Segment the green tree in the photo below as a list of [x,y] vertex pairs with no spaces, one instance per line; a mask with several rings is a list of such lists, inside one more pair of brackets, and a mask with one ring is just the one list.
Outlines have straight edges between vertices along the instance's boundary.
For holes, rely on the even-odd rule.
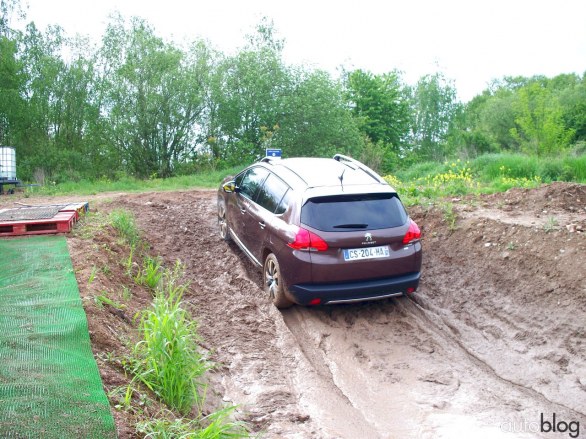
[[37,173],[56,179],[63,169],[77,166],[81,155],[62,154],[56,141],[60,127],[60,107],[63,99],[61,86],[68,67],[61,58],[61,53],[65,43],[61,27],[49,27],[44,33],[38,30],[34,23],[30,23],[19,37],[18,45],[20,49],[19,60],[22,66],[23,89],[21,94],[25,102],[26,110],[21,116],[19,132],[17,138],[20,167],[28,178]]
[[26,15],[22,8],[20,0],[0,0],[0,37],[10,37],[13,31],[10,26],[10,21],[14,13],[19,18],[24,19]]
[[412,112],[413,118],[411,130],[411,139],[413,151],[424,158],[439,161],[447,155],[446,142],[453,126],[454,118],[459,109],[459,104],[456,99],[456,88],[440,72],[433,75],[426,75],[419,80],[413,92],[412,101]]
[[0,36],[0,145],[12,145],[16,139],[16,135],[19,127],[20,120],[24,112],[24,103],[21,97],[21,93],[23,84],[23,80],[20,67],[16,57],[17,50],[15,41],[11,40],[4,36]]
[[100,87],[104,95],[102,107],[109,125],[106,135],[115,146],[126,167],[137,176],[144,177],[154,175],[165,177],[172,175],[175,164],[186,161],[194,149],[197,135],[196,129],[204,114],[204,90],[207,84],[208,66],[205,44],[196,45],[189,55],[162,40],[145,21],[133,17],[128,30],[122,19],[118,18],[115,22],[109,25],[103,41],[102,54],[103,82]]
[[263,156],[268,132],[272,133],[279,122],[283,100],[290,86],[289,73],[282,60],[282,43],[276,40],[274,30],[271,24],[264,21],[257,26],[256,33],[250,36],[247,46],[237,54],[223,59],[216,70],[216,77],[213,81],[213,99],[215,103],[214,120],[210,121],[213,127],[215,143],[213,151],[221,155],[222,160],[235,163],[254,160]]
[[231,164],[249,162],[264,156],[264,149],[269,146],[282,148],[286,156],[303,156],[330,155],[335,152],[358,153],[364,143],[344,99],[341,84],[322,71],[310,71],[285,65],[282,59],[283,42],[277,39],[273,24],[264,20],[257,27],[255,33],[248,38],[248,44],[236,55],[222,59],[219,63],[213,81],[209,125],[211,134],[208,138],[208,152]]
[[465,122],[462,127],[462,138],[468,154],[506,150],[521,151],[532,154],[547,154],[568,148],[573,138],[577,143],[586,140],[586,74],[582,78],[575,74],[562,74],[550,79],[543,76],[523,77],[507,77],[492,82],[488,89],[468,103],[465,108],[464,117]]
[[[25,33],[19,34],[18,43],[20,47],[19,62],[22,67],[20,74],[23,83],[20,92],[23,102],[24,111],[19,111],[18,129],[14,136],[19,156],[19,167],[27,178],[32,178],[35,173],[38,179],[50,178],[55,181],[77,179],[90,175],[100,166],[92,160],[89,127],[92,117],[96,118],[97,110],[92,103],[94,83],[93,61],[87,40],[70,40],[64,37],[61,29],[57,27],[50,27],[44,32],[40,32],[32,23],[27,26]],[[64,62],[61,54],[65,49],[69,52],[70,62]]]
[[511,134],[511,130],[514,126],[516,116],[513,106],[516,92],[506,88],[501,88],[493,91],[487,90],[474,98],[466,105],[464,112],[464,122],[462,126],[464,146],[467,152],[473,156],[479,154],[504,150],[518,150],[518,143]]
[[288,156],[330,156],[336,153],[343,153],[351,155],[359,154],[363,146],[363,139],[343,97],[342,85],[331,78],[325,71],[306,71],[298,70],[291,72],[292,84],[283,98],[278,120],[279,128],[275,136],[275,145],[282,148]]
[[511,134],[521,145],[524,151],[536,155],[552,154],[567,148],[576,132],[572,129],[567,129],[564,124],[562,108],[558,100],[548,88],[544,87],[537,82],[532,83],[519,89],[514,107],[517,114],[515,121],[517,127],[511,128]]
[[[563,118],[565,126],[574,130],[575,134],[574,140],[577,142],[586,142],[586,73],[584,73],[581,79],[578,75],[564,75],[566,81],[566,85],[559,88],[557,95],[563,110]],[[553,79],[555,82],[559,77]]]
[[17,130],[16,126],[23,112],[23,104],[20,94],[22,90],[23,80],[21,73],[21,67],[17,59],[17,43],[11,34],[10,21],[10,17],[15,11],[22,16],[19,0],[0,0],[0,145],[11,145],[14,141],[14,135]]
[[402,83],[398,72],[394,72],[378,75],[360,70],[356,70],[348,74],[347,80],[348,96],[353,113],[357,120],[361,131],[365,134],[375,143],[381,142],[390,147],[397,155],[405,142],[409,132],[410,116],[409,100]]

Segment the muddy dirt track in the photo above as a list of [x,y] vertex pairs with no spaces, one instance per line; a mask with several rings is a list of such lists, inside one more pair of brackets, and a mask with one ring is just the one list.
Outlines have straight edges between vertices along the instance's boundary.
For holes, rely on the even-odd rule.
[[[424,263],[420,288],[413,296],[370,303],[312,308],[295,307],[280,312],[266,302],[261,289],[261,276],[234,244],[225,244],[217,235],[215,191],[195,191],[125,195],[95,202],[97,209],[107,211],[121,207],[133,211],[153,253],[161,255],[169,266],[178,258],[185,263],[190,287],[187,299],[200,323],[200,332],[215,361],[224,365],[214,373],[211,386],[214,399],[239,405],[237,416],[268,438],[529,438],[586,437],[586,185],[555,184],[532,190],[515,189],[503,194],[452,200],[458,220],[452,228],[440,209],[417,206],[409,212],[423,230]],[[123,379],[104,359],[105,352],[115,351],[124,331],[132,330],[131,320],[86,306],[93,343],[107,389]],[[101,246],[88,247],[87,240],[72,236],[70,245],[83,296],[91,294],[87,279]],[[116,268],[94,288],[114,288],[118,272]],[[119,413],[117,419],[121,438],[134,436],[131,428]],[[554,413],[560,432],[546,431]],[[137,310],[149,302],[136,296]]]

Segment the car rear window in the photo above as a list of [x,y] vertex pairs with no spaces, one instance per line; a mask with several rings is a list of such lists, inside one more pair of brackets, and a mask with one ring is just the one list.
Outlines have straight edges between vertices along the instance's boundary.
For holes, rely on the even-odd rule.
[[384,193],[382,194],[342,195],[312,198],[305,203],[301,211],[301,223],[319,230],[326,231],[369,230],[396,227],[406,224],[407,214],[401,202],[395,194]]

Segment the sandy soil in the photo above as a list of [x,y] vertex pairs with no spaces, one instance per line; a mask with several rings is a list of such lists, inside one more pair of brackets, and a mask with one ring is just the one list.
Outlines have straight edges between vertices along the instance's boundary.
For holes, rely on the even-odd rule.
[[[586,436],[586,185],[552,184],[533,190],[513,190],[502,194],[451,200],[458,219],[452,228],[440,209],[417,206],[409,211],[423,231],[424,263],[420,291],[409,297],[361,304],[312,308],[295,307],[281,312],[265,301],[260,285],[261,277],[237,247],[221,241],[217,233],[215,191],[193,191],[100,197],[90,201],[92,209],[106,212],[118,207],[133,211],[154,255],[161,255],[169,267],[178,258],[186,264],[189,292],[185,300],[199,321],[203,344],[221,366],[210,377],[210,404],[231,403],[240,405],[237,414],[266,438],[495,438],[570,437],[570,429],[580,428],[579,437]],[[107,391],[127,383],[118,360],[135,336],[134,314],[149,305],[150,294],[128,282],[123,268],[124,250],[106,226],[88,235],[86,230],[70,236],[69,244],[88,318],[94,349]],[[136,437],[131,423],[144,414],[154,414],[160,407],[149,405],[127,411],[114,409],[120,437]],[[122,311],[98,306],[93,298],[107,290],[112,298],[123,298],[122,285],[127,285],[128,308]],[[565,433],[542,432],[554,415]]]

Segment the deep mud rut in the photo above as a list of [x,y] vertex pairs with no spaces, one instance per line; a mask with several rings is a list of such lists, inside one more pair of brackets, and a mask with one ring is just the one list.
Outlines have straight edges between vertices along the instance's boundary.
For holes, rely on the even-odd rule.
[[[369,303],[312,308],[296,307],[281,311],[266,302],[261,289],[261,275],[235,245],[223,242],[217,233],[215,191],[194,191],[113,196],[89,201],[100,211],[122,207],[133,211],[154,255],[161,255],[169,267],[179,258],[186,266],[190,292],[184,298],[199,321],[203,344],[212,350],[212,359],[222,365],[211,375],[208,398],[215,404],[239,404],[236,416],[246,421],[265,438],[559,438],[586,436],[586,185],[553,184],[534,190],[513,190],[502,194],[452,201],[457,220],[452,228],[440,209],[419,206],[409,210],[423,231],[424,263],[420,288],[413,296]],[[105,290],[116,291],[124,276],[115,240],[103,236],[91,241],[71,236],[69,244],[88,318],[93,346],[107,391],[126,383],[124,374],[106,359],[133,330],[132,313],[147,306],[150,298],[136,293],[125,317],[97,308],[91,296]],[[122,411],[115,411],[120,438],[135,437],[131,419]],[[102,259],[112,270],[92,283],[87,279]],[[550,423],[554,414],[563,432],[542,432],[541,418]]]
[[[412,297],[360,304],[314,308],[295,307],[281,312],[265,302],[261,288],[261,277],[236,246],[218,239],[214,192],[158,193],[124,197],[114,202],[134,212],[154,251],[171,263],[178,258],[186,264],[190,286],[189,301],[199,319],[201,336],[215,349],[214,359],[224,365],[216,374],[218,398],[240,405],[238,416],[269,438],[389,438],[412,437],[431,438],[568,437],[568,433],[541,432],[541,418],[576,423],[586,431],[586,283],[584,278],[586,258],[585,220],[586,192],[583,186],[558,186],[557,191],[574,191],[571,208],[540,193],[521,192],[504,195],[501,207],[490,197],[470,201],[455,200],[459,217],[456,228],[451,231],[438,211],[415,208],[411,213],[424,231],[424,266],[420,290]],[[543,210],[564,220],[546,231],[543,225]],[[569,232],[564,226],[570,221],[579,228]],[[501,208],[502,222],[494,212]],[[536,218],[525,225],[527,217]]]

